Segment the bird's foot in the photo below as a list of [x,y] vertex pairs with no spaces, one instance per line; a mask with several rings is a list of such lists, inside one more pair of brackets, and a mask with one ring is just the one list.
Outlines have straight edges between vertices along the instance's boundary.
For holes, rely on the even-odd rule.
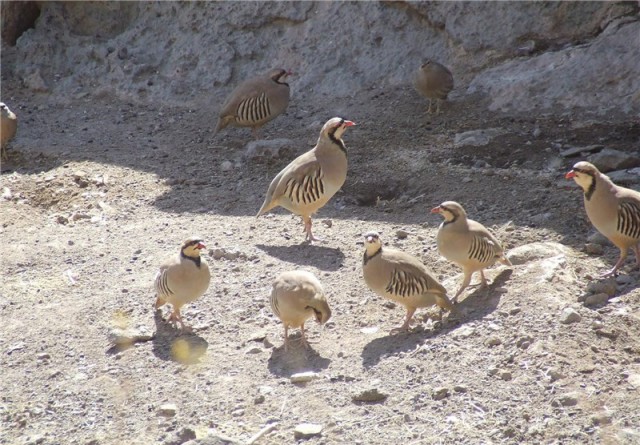
[[407,326],[403,325],[403,326],[396,328],[392,329],[389,333],[391,335],[404,334],[409,333],[410,329],[409,326]]
[[614,267],[614,268],[600,275],[599,274],[599,278],[606,278],[617,277],[619,273],[618,269]]

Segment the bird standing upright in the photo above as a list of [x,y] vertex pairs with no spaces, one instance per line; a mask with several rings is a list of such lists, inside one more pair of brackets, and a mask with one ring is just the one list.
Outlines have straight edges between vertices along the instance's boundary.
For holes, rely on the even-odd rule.
[[0,156],[2,159],[6,159],[6,146],[11,139],[15,136],[17,128],[17,117],[4,103],[0,102]]
[[406,309],[406,315],[403,325],[399,328],[392,330],[391,333],[409,330],[410,321],[417,308],[436,305],[445,310],[451,310],[453,306],[447,296],[446,290],[437,280],[424,264],[415,257],[402,251],[383,247],[378,232],[369,232],[365,235],[365,249],[363,261],[363,275],[365,282],[371,290],[383,297],[403,305]]
[[233,90],[226,100],[220,112],[214,135],[229,125],[240,127],[251,127],[254,138],[258,138],[258,129],[284,112],[288,106],[290,95],[290,88],[285,78],[293,73],[282,69],[273,69],[266,73],[244,81]]
[[439,213],[444,217],[437,234],[437,246],[440,254],[450,261],[454,262],[463,269],[464,276],[463,283],[452,300],[455,303],[460,295],[469,284],[474,272],[480,271],[481,278],[483,287],[488,285],[483,270],[498,261],[507,266],[512,266],[511,262],[506,258],[500,243],[489,230],[480,223],[467,218],[465,210],[459,203],[452,201],[446,201],[431,210],[431,213]]
[[311,215],[327,203],[330,199],[342,186],[346,180],[347,168],[348,164],[346,147],[341,137],[348,127],[355,125],[353,122],[336,117],[327,121],[322,128],[316,146],[292,161],[273,179],[268,189],[264,202],[257,215],[257,217],[276,207],[280,206],[302,217],[304,225],[305,239],[311,242],[319,239],[313,237]]
[[168,303],[173,306],[173,310],[168,320],[180,323],[181,329],[186,330],[180,311],[182,306],[195,300],[203,295],[209,287],[210,279],[210,272],[209,267],[205,259],[201,257],[200,251],[206,247],[201,239],[196,237],[191,237],[183,242],[179,254],[160,266],[154,280],[154,286],[157,296],[155,307],[157,309]]
[[575,164],[572,170],[566,173],[566,179],[573,179],[582,189],[584,193],[584,204],[587,215],[594,227],[620,249],[620,256],[613,268],[602,275],[604,277],[614,276],[622,265],[628,254],[628,248],[634,250],[636,257],[636,263],[640,268],[640,192],[615,185],[608,176],[604,175],[592,164],[588,162],[582,161]]
[[427,112],[432,114],[432,102],[436,101],[436,114],[440,113],[440,102],[447,99],[448,95],[454,86],[453,77],[449,69],[436,61],[428,60],[422,64],[416,72],[414,78],[414,86],[417,91],[429,100],[429,106]]
[[301,339],[304,346],[308,347],[305,335],[304,324],[309,318],[314,317],[318,323],[322,325],[328,321],[331,316],[331,311],[325,296],[322,285],[314,274],[301,270],[294,270],[281,273],[274,281],[270,298],[270,304],[274,313],[282,322],[284,326],[284,342],[285,350],[288,350],[288,331],[289,327],[301,329]]

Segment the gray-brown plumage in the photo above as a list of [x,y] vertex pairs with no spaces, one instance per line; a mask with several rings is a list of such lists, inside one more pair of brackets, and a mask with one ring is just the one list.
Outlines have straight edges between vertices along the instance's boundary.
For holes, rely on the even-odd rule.
[[624,262],[628,254],[628,248],[634,250],[638,267],[640,267],[640,192],[615,185],[608,176],[601,173],[593,164],[583,161],[575,164],[572,169],[564,176],[568,179],[573,179],[582,189],[584,193],[584,204],[587,215],[594,227],[620,249],[620,257],[612,269],[602,275],[606,277],[615,275]]
[[331,311],[325,296],[322,285],[314,274],[301,270],[294,270],[281,273],[274,282],[270,299],[270,304],[273,311],[282,322],[284,326],[284,342],[285,350],[288,350],[288,328],[301,328],[301,339],[304,346],[308,346],[305,335],[304,323],[313,316],[320,325],[327,322],[331,316]]
[[482,270],[498,261],[507,266],[512,266],[511,262],[505,257],[503,249],[493,234],[486,229],[482,224],[468,218],[464,209],[459,203],[452,201],[447,201],[431,210],[431,213],[439,213],[445,218],[439,228],[437,236],[437,246],[440,254],[463,269],[464,276],[463,283],[452,300],[455,303],[460,295],[469,285],[474,272],[480,271],[482,286],[487,286],[487,281]]
[[437,305],[442,309],[449,310],[453,307],[446,294],[446,290],[422,262],[410,254],[383,246],[378,233],[369,231],[365,236],[365,249],[363,261],[363,278],[370,289],[379,295],[403,305],[406,309],[406,316],[402,326],[390,332],[407,331],[412,317],[417,308]]
[[220,112],[214,135],[229,125],[239,127],[251,127],[254,138],[258,138],[258,129],[284,112],[288,106],[290,94],[290,89],[285,79],[292,73],[283,69],[273,69],[266,73],[244,81],[233,90],[225,102]]
[[440,113],[440,102],[447,99],[448,95],[454,86],[453,77],[450,71],[445,67],[439,63],[431,60],[428,60],[421,65],[415,74],[414,81],[414,86],[417,91],[429,100],[429,106],[427,112],[432,114],[432,102],[436,101],[436,114]]
[[180,311],[182,306],[195,300],[203,295],[208,288],[210,281],[210,271],[206,260],[200,256],[200,250],[205,248],[202,240],[196,237],[191,237],[184,241],[178,254],[160,266],[160,268],[155,277],[154,286],[157,296],[155,307],[157,309],[168,303],[174,307],[169,320],[180,324],[182,330],[186,329]]
[[317,240],[313,235],[311,215],[327,203],[334,194],[341,188],[345,181],[347,172],[347,154],[345,145],[341,138],[348,127],[356,125],[352,122],[336,117],[326,122],[323,127],[315,147],[292,161],[273,179],[269,187],[263,204],[257,215],[257,217],[276,207],[280,206],[302,217],[304,225],[305,239],[310,242]]
[[0,102],[0,156],[2,159],[6,159],[6,147],[9,141],[15,136],[17,128],[17,117],[4,103]]

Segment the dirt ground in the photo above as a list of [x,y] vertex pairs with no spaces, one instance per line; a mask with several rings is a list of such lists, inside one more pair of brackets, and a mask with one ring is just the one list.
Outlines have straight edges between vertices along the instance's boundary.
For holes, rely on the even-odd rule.
[[[616,296],[600,306],[585,307],[579,301],[598,274],[613,265],[619,252],[608,243],[602,255],[587,255],[584,246],[593,229],[586,218],[578,186],[562,177],[579,158],[560,158],[561,148],[597,144],[629,152],[639,149],[640,123],[624,116],[588,117],[584,112],[513,116],[487,112],[483,102],[467,98],[445,105],[440,116],[426,116],[426,103],[409,88],[372,90],[350,99],[300,103],[294,95],[287,113],[263,128],[264,138],[290,138],[299,147],[274,159],[244,159],[244,145],[252,139],[249,130],[231,129],[213,138],[214,114],[185,107],[127,103],[112,98],[66,97],[35,94],[6,81],[1,92],[20,119],[19,133],[2,168],[1,232],[2,244],[0,443],[5,444],[179,444],[195,437],[210,439],[199,443],[251,443],[250,438],[268,424],[276,425],[255,444],[337,444],[640,443],[640,274],[630,258],[616,284]],[[490,289],[468,289],[453,315],[438,325],[425,317],[435,311],[419,309],[410,334],[388,335],[401,322],[405,311],[368,291],[361,276],[362,233],[377,229],[386,243],[419,256],[441,278],[452,296],[461,280],[460,270],[437,255],[434,238],[441,218],[428,210],[445,200],[459,200],[473,218],[494,229],[508,249],[540,241],[559,242],[568,248],[550,272],[532,263],[489,269]],[[345,134],[350,164],[346,185],[315,218],[315,232],[325,243],[305,246],[300,220],[281,209],[255,219],[271,178],[293,158],[314,146],[321,124],[336,114],[358,123]],[[196,332],[181,336],[153,310],[152,280],[159,264],[193,233],[206,240],[213,281],[206,295],[182,311]],[[298,344],[285,353],[282,328],[266,301],[275,275],[296,267],[315,272],[327,290],[334,316],[323,329],[310,321],[307,330],[313,346],[307,352]],[[485,147],[452,147],[455,133],[494,126],[506,131]],[[110,338],[114,327],[130,328],[151,337],[126,347],[115,348]],[[298,439],[293,430],[301,423],[322,424],[321,434]],[[372,387],[388,397],[376,402],[355,402],[352,397]],[[301,384],[290,383],[291,374],[305,371],[317,372],[317,379]],[[572,324],[560,323],[562,310],[572,306],[582,319]]]

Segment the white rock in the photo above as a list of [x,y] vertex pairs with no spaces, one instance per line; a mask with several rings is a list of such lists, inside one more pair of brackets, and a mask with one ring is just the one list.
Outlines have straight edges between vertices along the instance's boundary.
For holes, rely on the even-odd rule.
[[298,373],[291,375],[290,379],[291,383],[304,383],[320,378],[320,376],[318,373],[311,371],[307,371],[309,372],[304,372]]
[[264,158],[278,158],[280,154],[281,150],[288,148],[292,149],[296,147],[295,143],[291,139],[281,138],[280,139],[251,141],[247,143],[245,151],[245,156],[247,159]]
[[229,161],[223,161],[220,167],[221,171],[226,172],[233,170],[233,163]]
[[541,259],[553,257],[566,254],[567,249],[564,245],[554,242],[536,242],[534,243],[528,244],[516,247],[507,252],[507,257],[514,265],[518,265]]
[[296,426],[294,430],[294,437],[296,440],[310,438],[315,436],[320,435],[323,429],[323,424],[303,423]]
[[560,323],[567,324],[577,323],[577,322],[581,321],[581,315],[574,309],[570,307],[568,307],[563,310],[560,316]]
[[160,406],[158,410],[158,415],[165,417],[173,417],[177,414],[177,410],[178,410],[176,405],[172,403],[168,403]]
[[489,128],[485,129],[474,130],[456,134],[454,138],[454,147],[459,148],[465,146],[482,146],[486,145],[494,138],[507,132],[505,129],[499,128]]

